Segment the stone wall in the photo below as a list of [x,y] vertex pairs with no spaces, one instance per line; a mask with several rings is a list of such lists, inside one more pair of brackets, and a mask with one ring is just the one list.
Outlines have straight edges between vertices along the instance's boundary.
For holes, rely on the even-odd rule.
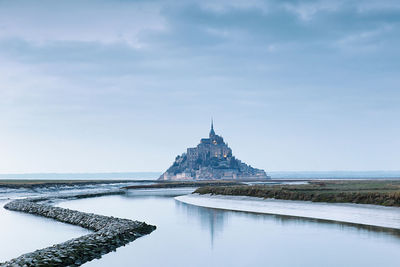
[[[54,219],[58,221],[75,225],[94,231],[93,233],[69,240],[65,242],[29,253],[28,253],[4,263],[0,263],[0,266],[78,266],[88,261],[90,261],[114,250],[132,241],[141,236],[151,233],[156,227],[142,222],[88,213],[37,203],[36,200],[27,200],[17,200],[7,203],[4,208],[15,211],[19,211]],[[42,201],[49,199],[40,199]]]

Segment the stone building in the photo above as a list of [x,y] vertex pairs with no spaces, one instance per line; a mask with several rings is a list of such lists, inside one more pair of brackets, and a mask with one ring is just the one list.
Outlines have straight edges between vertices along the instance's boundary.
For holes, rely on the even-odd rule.
[[215,134],[213,123],[212,121],[209,136],[209,138],[202,138],[197,146],[193,148],[188,148],[186,152],[179,156],[177,156],[173,164],[165,173],[160,176],[159,180],[195,180],[218,179],[269,179],[270,177],[266,175],[265,171],[251,167],[237,159],[233,156],[231,148],[226,144],[221,136]]

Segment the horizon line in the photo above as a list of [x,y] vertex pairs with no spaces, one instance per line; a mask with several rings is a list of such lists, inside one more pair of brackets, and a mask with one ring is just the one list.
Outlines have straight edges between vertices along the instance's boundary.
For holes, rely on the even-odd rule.
[[[92,172],[88,171],[90,172],[37,172],[5,173],[0,173],[0,176],[7,175],[20,175],[41,174],[114,174],[135,173],[162,173],[162,171],[122,171],[96,172]],[[275,170],[267,171],[267,173],[286,173],[307,172],[311,173],[326,172],[400,172],[400,168],[399,170]]]

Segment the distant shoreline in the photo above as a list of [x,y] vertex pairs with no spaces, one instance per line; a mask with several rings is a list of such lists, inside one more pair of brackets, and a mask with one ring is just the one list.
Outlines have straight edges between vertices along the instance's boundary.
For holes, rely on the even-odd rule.
[[214,186],[226,186],[243,185],[243,181],[237,180],[203,180],[201,181],[157,181],[156,180],[154,184],[146,185],[135,185],[124,187],[122,188],[125,189],[157,189],[178,188],[191,187]]
[[68,180],[57,180],[35,179],[0,179],[0,187],[17,189],[18,188],[28,188],[30,189],[48,187],[74,186],[94,185],[103,184],[125,183],[140,182],[151,182],[151,180],[72,180],[74,179]]
[[11,189],[25,188],[30,189],[48,187],[78,186],[108,184],[125,183],[150,183],[152,184],[125,186],[121,185],[121,188],[125,189],[168,188],[185,187],[189,186],[194,187],[217,186],[228,186],[252,184],[255,186],[265,184],[273,185],[274,183],[279,184],[285,183],[302,182],[316,183],[319,181],[329,183],[337,181],[350,182],[352,181],[356,183],[364,181],[366,182],[370,181],[371,182],[375,181],[380,182],[395,181],[400,181],[400,179],[392,178],[352,178],[332,179],[328,178],[322,179],[279,179],[257,180],[190,180],[162,181],[151,179],[72,179],[0,179],[0,188],[13,188]]
[[[57,180],[157,180],[163,172],[103,172],[105,173],[97,172],[93,173],[16,173],[0,174],[0,180],[5,179],[24,179]],[[304,179],[309,180],[322,179],[326,180],[339,179],[400,179],[400,170],[398,171],[266,171],[272,180],[277,180],[286,179],[291,180]]]
[[95,173],[16,173],[0,174],[0,179],[35,179],[58,180],[93,180],[138,180],[157,179],[161,174],[161,172],[107,172],[103,173],[97,172]]

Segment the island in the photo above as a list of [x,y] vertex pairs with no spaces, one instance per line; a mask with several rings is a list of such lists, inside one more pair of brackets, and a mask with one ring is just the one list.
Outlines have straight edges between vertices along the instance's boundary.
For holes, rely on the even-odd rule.
[[232,155],[232,149],[224,141],[223,137],[216,134],[214,130],[213,121],[211,121],[211,129],[209,133],[209,138],[203,138],[197,146],[193,148],[187,148],[187,152],[177,156],[171,167],[170,167],[160,176],[159,180],[245,180],[265,180],[270,178],[264,170],[255,168],[239,160]]

